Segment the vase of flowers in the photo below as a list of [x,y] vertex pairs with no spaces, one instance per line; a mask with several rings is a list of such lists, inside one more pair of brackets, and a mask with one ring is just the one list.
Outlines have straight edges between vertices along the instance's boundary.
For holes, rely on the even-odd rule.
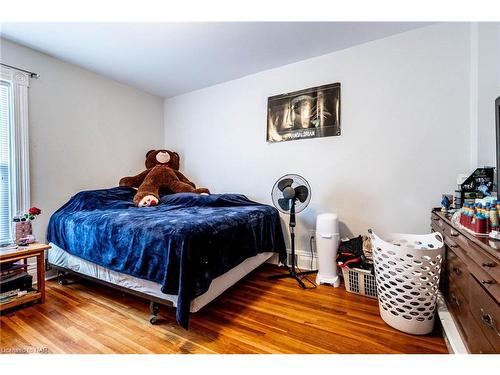
[[41,214],[41,210],[36,207],[31,207],[28,212],[22,215],[13,218],[14,223],[14,227],[15,241],[18,245],[31,243],[36,241],[32,235],[32,221],[35,220],[38,215]]

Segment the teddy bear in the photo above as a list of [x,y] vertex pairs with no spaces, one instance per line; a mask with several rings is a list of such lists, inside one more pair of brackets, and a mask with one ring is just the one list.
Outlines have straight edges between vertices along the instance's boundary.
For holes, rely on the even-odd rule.
[[191,192],[199,194],[210,194],[209,190],[205,188],[196,188],[195,184],[185,177],[179,170],[179,155],[175,152],[167,150],[151,150],[147,152],[145,164],[146,170],[135,176],[121,178],[118,186],[126,186],[138,189],[133,200],[134,204],[138,207],[145,207],[154,206],[159,203],[159,195],[160,189],[168,189],[171,193],[187,192]]

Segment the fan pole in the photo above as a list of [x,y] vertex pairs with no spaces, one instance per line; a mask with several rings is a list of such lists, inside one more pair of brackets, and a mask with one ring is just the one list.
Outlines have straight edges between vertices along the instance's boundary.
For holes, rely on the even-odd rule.
[[292,269],[291,271],[292,275],[295,275],[295,260],[296,262],[295,255],[295,233],[294,229],[296,225],[295,214],[295,198],[292,198],[291,201],[289,226],[291,243],[291,250],[292,256],[291,263]]
[[301,288],[306,289],[306,286],[302,280],[300,276],[311,274],[318,272],[317,270],[298,272],[296,272],[295,260],[295,233],[294,229],[296,225],[295,216],[295,197],[291,199],[290,212],[290,219],[289,224],[290,234],[291,256],[291,269],[288,269],[289,273],[269,276],[268,279],[272,280],[286,278],[293,278],[297,281]]

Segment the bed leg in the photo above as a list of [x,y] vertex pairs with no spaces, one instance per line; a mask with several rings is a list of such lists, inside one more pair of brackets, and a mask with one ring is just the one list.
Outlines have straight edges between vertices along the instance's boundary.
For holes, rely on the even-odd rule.
[[67,285],[68,283],[67,279],[66,278],[66,273],[62,271],[58,271],[57,276],[58,283],[61,285]]
[[160,305],[156,302],[151,301],[150,304],[150,311],[149,322],[152,324],[156,324],[157,320],[157,316],[159,311]]

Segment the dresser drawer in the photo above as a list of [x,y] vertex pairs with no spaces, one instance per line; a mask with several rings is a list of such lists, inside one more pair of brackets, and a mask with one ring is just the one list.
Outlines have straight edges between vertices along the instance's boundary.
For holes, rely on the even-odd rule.
[[470,310],[470,306],[467,302],[467,300],[458,289],[451,285],[448,295],[448,306],[459,329],[461,335],[468,348],[469,352],[474,353],[495,353],[495,350],[483,333],[474,319]]
[[488,291],[495,300],[500,301],[500,284],[497,279],[494,278],[475,262],[472,261],[468,263],[468,267],[470,272],[475,278],[483,287],[484,289]]
[[447,298],[448,304],[448,308],[453,312],[453,316],[457,323],[461,326],[465,318],[470,312],[467,300],[457,288],[455,284],[449,286]]
[[492,298],[474,278],[470,275],[470,291],[469,300],[475,302],[470,304],[470,309],[473,317],[483,333],[498,354],[500,351],[500,308],[496,301]]
[[447,251],[447,265],[446,263],[448,279],[449,288],[458,289],[462,296],[468,300],[469,294],[469,272],[467,266],[457,255],[452,249],[448,248]]
[[431,225],[436,225],[440,227],[443,227],[443,224],[445,224],[445,222],[435,214],[432,214],[431,217]]
[[469,242],[468,255],[481,269],[489,275],[491,279],[500,280],[500,265],[498,261],[494,257],[490,256],[484,251],[480,249],[475,245],[471,241],[467,240]]
[[[468,304],[465,298],[461,294],[454,286],[450,286],[447,296],[447,304],[448,308],[452,314],[452,316],[455,321],[464,342],[470,342],[469,336],[473,334],[471,332],[474,327],[467,323],[468,316],[471,316]],[[468,350],[472,352],[471,348]],[[471,322],[474,324],[476,322]]]
[[434,231],[439,232],[444,236],[450,236],[451,231],[451,227],[443,220],[435,215],[432,216],[432,221],[431,226]]
[[496,354],[498,353],[486,337],[482,334],[480,329],[477,323],[473,318],[471,313],[469,312],[462,320],[461,324],[462,334],[467,347],[470,353],[477,354]]
[[444,238],[445,245],[447,246],[448,250],[447,252],[451,251],[463,262],[467,264],[471,262],[471,259],[468,257],[467,252],[467,248],[460,245],[456,239],[445,235]]

